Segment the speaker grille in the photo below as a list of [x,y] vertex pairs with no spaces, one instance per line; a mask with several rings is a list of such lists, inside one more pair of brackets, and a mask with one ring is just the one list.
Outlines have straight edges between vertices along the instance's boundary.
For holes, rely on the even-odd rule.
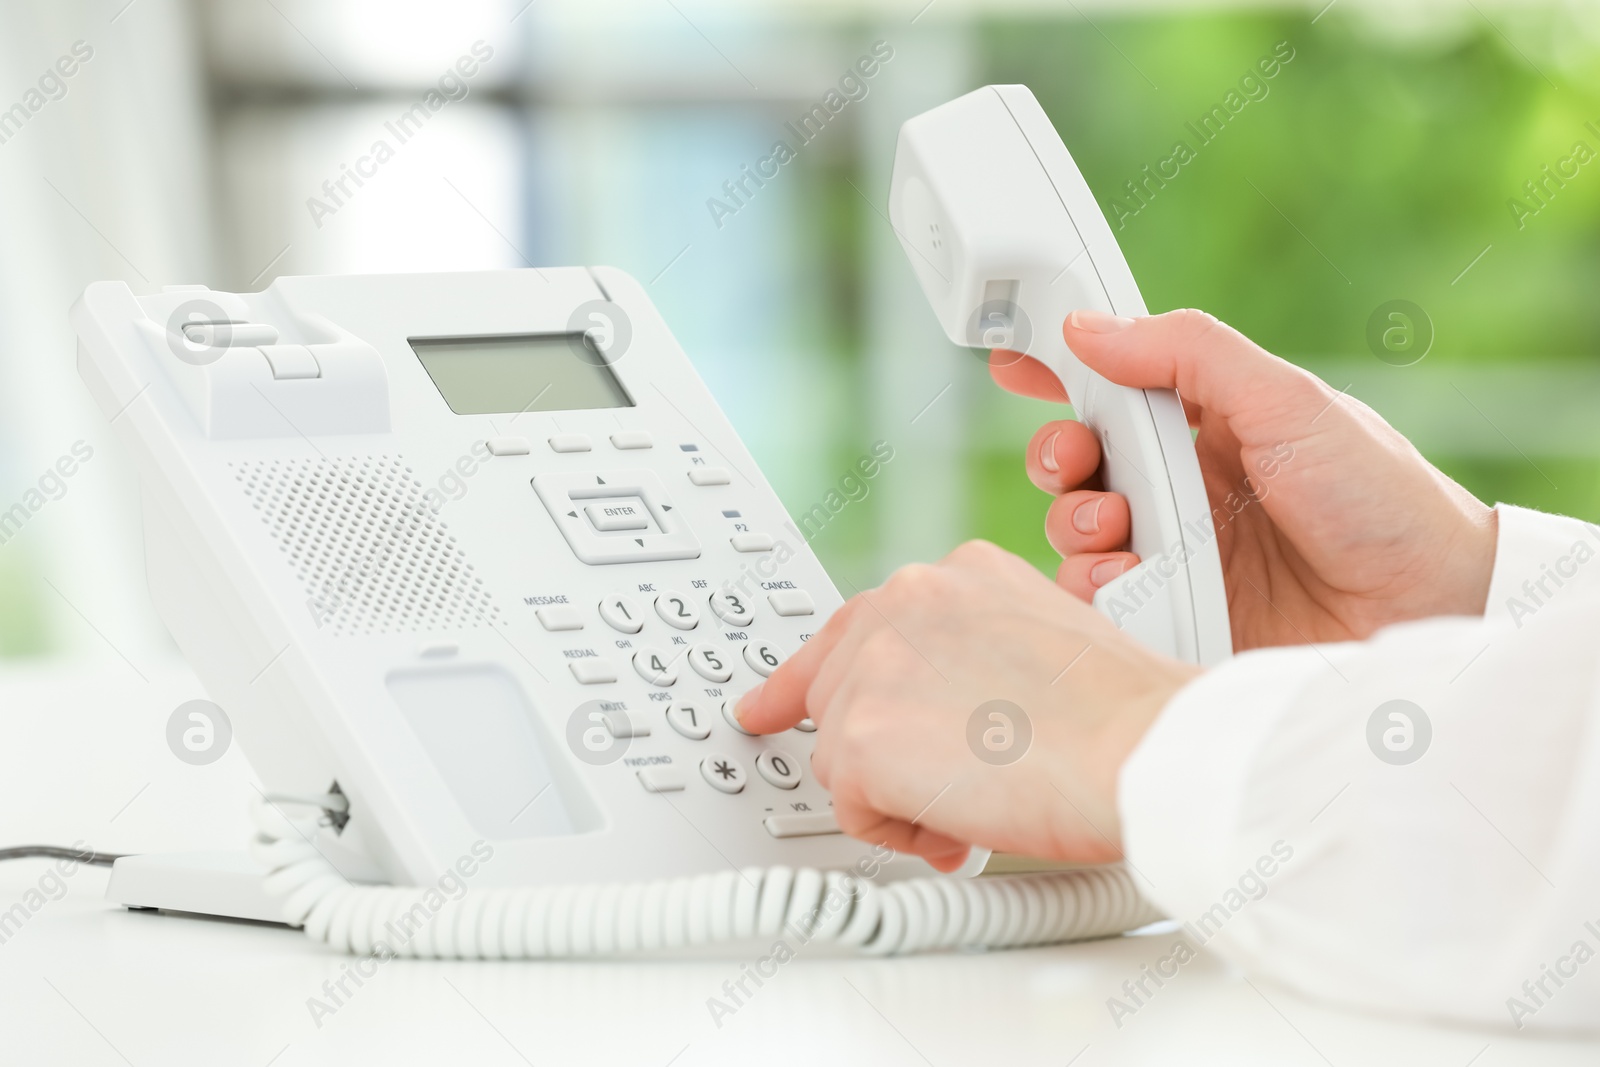
[[339,634],[373,634],[463,629],[492,624],[500,611],[445,523],[428,507],[424,487],[400,456],[288,459],[236,462],[229,465],[304,586],[310,611],[318,626]]

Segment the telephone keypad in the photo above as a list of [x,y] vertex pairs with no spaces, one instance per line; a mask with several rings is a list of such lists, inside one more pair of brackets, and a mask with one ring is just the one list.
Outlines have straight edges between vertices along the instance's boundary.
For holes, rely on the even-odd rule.
[[[734,710],[741,693],[772,674],[788,655],[779,641],[788,631],[760,634],[758,615],[769,621],[814,615],[818,611],[810,593],[768,574],[758,554],[774,551],[779,540],[771,534],[745,528],[740,510],[724,510],[721,517],[738,521],[721,551],[748,554],[739,585],[723,580],[730,574],[692,572],[664,585],[648,573],[618,577],[612,591],[596,604],[601,620],[614,632],[617,661],[626,656],[644,687],[615,693],[619,709],[603,721],[610,735],[642,742],[641,759],[630,761],[643,791],[712,790],[724,796],[758,794],[751,801],[805,812],[807,805],[823,806],[806,796],[805,766],[815,725],[809,718],[795,725],[791,748],[766,746],[782,738],[757,736],[740,725]],[[539,475],[533,483],[572,547],[584,562],[625,562],[623,545],[634,562],[655,558],[656,539],[663,536],[692,544],[696,536],[653,475],[642,471],[606,470]],[[777,837],[838,832],[825,812],[792,824],[785,815],[766,828]],[[573,662],[574,675],[614,681],[620,663],[590,658]],[[720,486],[732,483],[727,468],[692,467],[685,473],[693,486]],[[614,448],[645,447],[626,437],[610,441]],[[717,736],[723,738],[724,751],[705,756]],[[622,529],[628,521],[648,523],[644,529]],[[638,768],[643,759],[661,762]],[[594,537],[607,539],[603,550]]]

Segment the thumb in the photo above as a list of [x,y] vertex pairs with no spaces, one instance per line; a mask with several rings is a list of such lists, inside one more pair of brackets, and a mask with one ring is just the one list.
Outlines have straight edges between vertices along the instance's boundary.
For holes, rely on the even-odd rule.
[[1081,362],[1114,383],[1137,388],[1173,388],[1187,402],[1227,421],[1241,443],[1253,443],[1261,437],[1287,437],[1291,428],[1298,434],[1332,400],[1333,392],[1315,376],[1270,353],[1208,313],[1187,309],[1137,319],[1086,310],[1073,311],[1063,326],[1064,340]]

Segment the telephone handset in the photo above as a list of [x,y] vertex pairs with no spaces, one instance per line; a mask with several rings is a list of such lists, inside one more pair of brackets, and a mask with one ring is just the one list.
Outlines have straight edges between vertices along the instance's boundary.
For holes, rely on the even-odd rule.
[[610,955],[781,936],[832,941],[877,954],[956,946],[1037,944],[1113,934],[1156,919],[1124,868],[956,879],[842,835],[810,767],[811,723],[772,737],[745,735],[731,706],[821,626],[842,599],[638,282],[614,268],[564,268],[442,274],[279,278],[263,293],[235,294],[182,285],[137,298],[124,283],[94,283],[73,308],[80,373],[139,468],[149,584],[158,611],[235,734],[263,786],[250,867],[208,858],[123,857],[115,864],[107,897],[128,905],[281,920],[348,952],[465,957]]
[[1107,488],[1127,496],[1132,517],[1130,549],[1142,558],[1141,564],[1099,590],[1093,603],[1118,625],[1154,649],[1208,666],[1231,656],[1231,635],[1215,530],[1189,427],[1175,391],[1133,389],[1111,383],[1079,362],[1065,343],[1061,327],[1072,310],[1091,309],[1138,317],[1147,310],[1119,247],[1081,174],[1041,106],[1026,85],[987,86],[906,121],[901,130],[891,181],[889,217],[927,298],[950,340],[967,347],[1012,349],[1038,359],[1057,374],[1080,418],[1102,442],[1101,472]]

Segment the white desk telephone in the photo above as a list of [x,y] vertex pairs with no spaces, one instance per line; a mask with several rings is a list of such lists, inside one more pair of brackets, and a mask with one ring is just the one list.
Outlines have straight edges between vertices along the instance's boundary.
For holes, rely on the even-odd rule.
[[[729,713],[734,700],[807,639],[842,601],[638,282],[614,268],[564,268],[452,274],[281,278],[256,295],[177,286],[142,298],[115,281],[92,284],[73,310],[81,374],[139,466],[149,582],[157,608],[275,802],[257,806],[256,875],[198,860],[118,859],[108,895],[123,904],[285,920],[346,951],[477,957],[563,956],[680,948],[796,930],[882,954],[945,946],[1033,944],[1116,933],[1156,918],[1123,869],[954,879],[839,834],[825,793],[809,773],[810,723],[775,737],[746,736]],[[909,121],[902,130],[889,208],[919,278],[952,340],[1027,348],[1061,372],[1081,415],[1119,444],[1107,450],[1109,484],[1131,496],[1135,549],[1151,559],[1172,544],[1188,545],[1158,607],[1133,613],[1129,629],[1168,652],[1202,663],[1227,655],[1227,612],[1193,447],[1176,396],[1122,389],[1088,377],[1061,344],[1057,327],[1074,306],[1144,311],[1119,250],[1060,140],[1025,87],[988,87]],[[429,904],[446,878],[471,890]],[[409,916],[413,935],[396,947],[393,924]],[[302,797],[316,825],[285,817]]]

